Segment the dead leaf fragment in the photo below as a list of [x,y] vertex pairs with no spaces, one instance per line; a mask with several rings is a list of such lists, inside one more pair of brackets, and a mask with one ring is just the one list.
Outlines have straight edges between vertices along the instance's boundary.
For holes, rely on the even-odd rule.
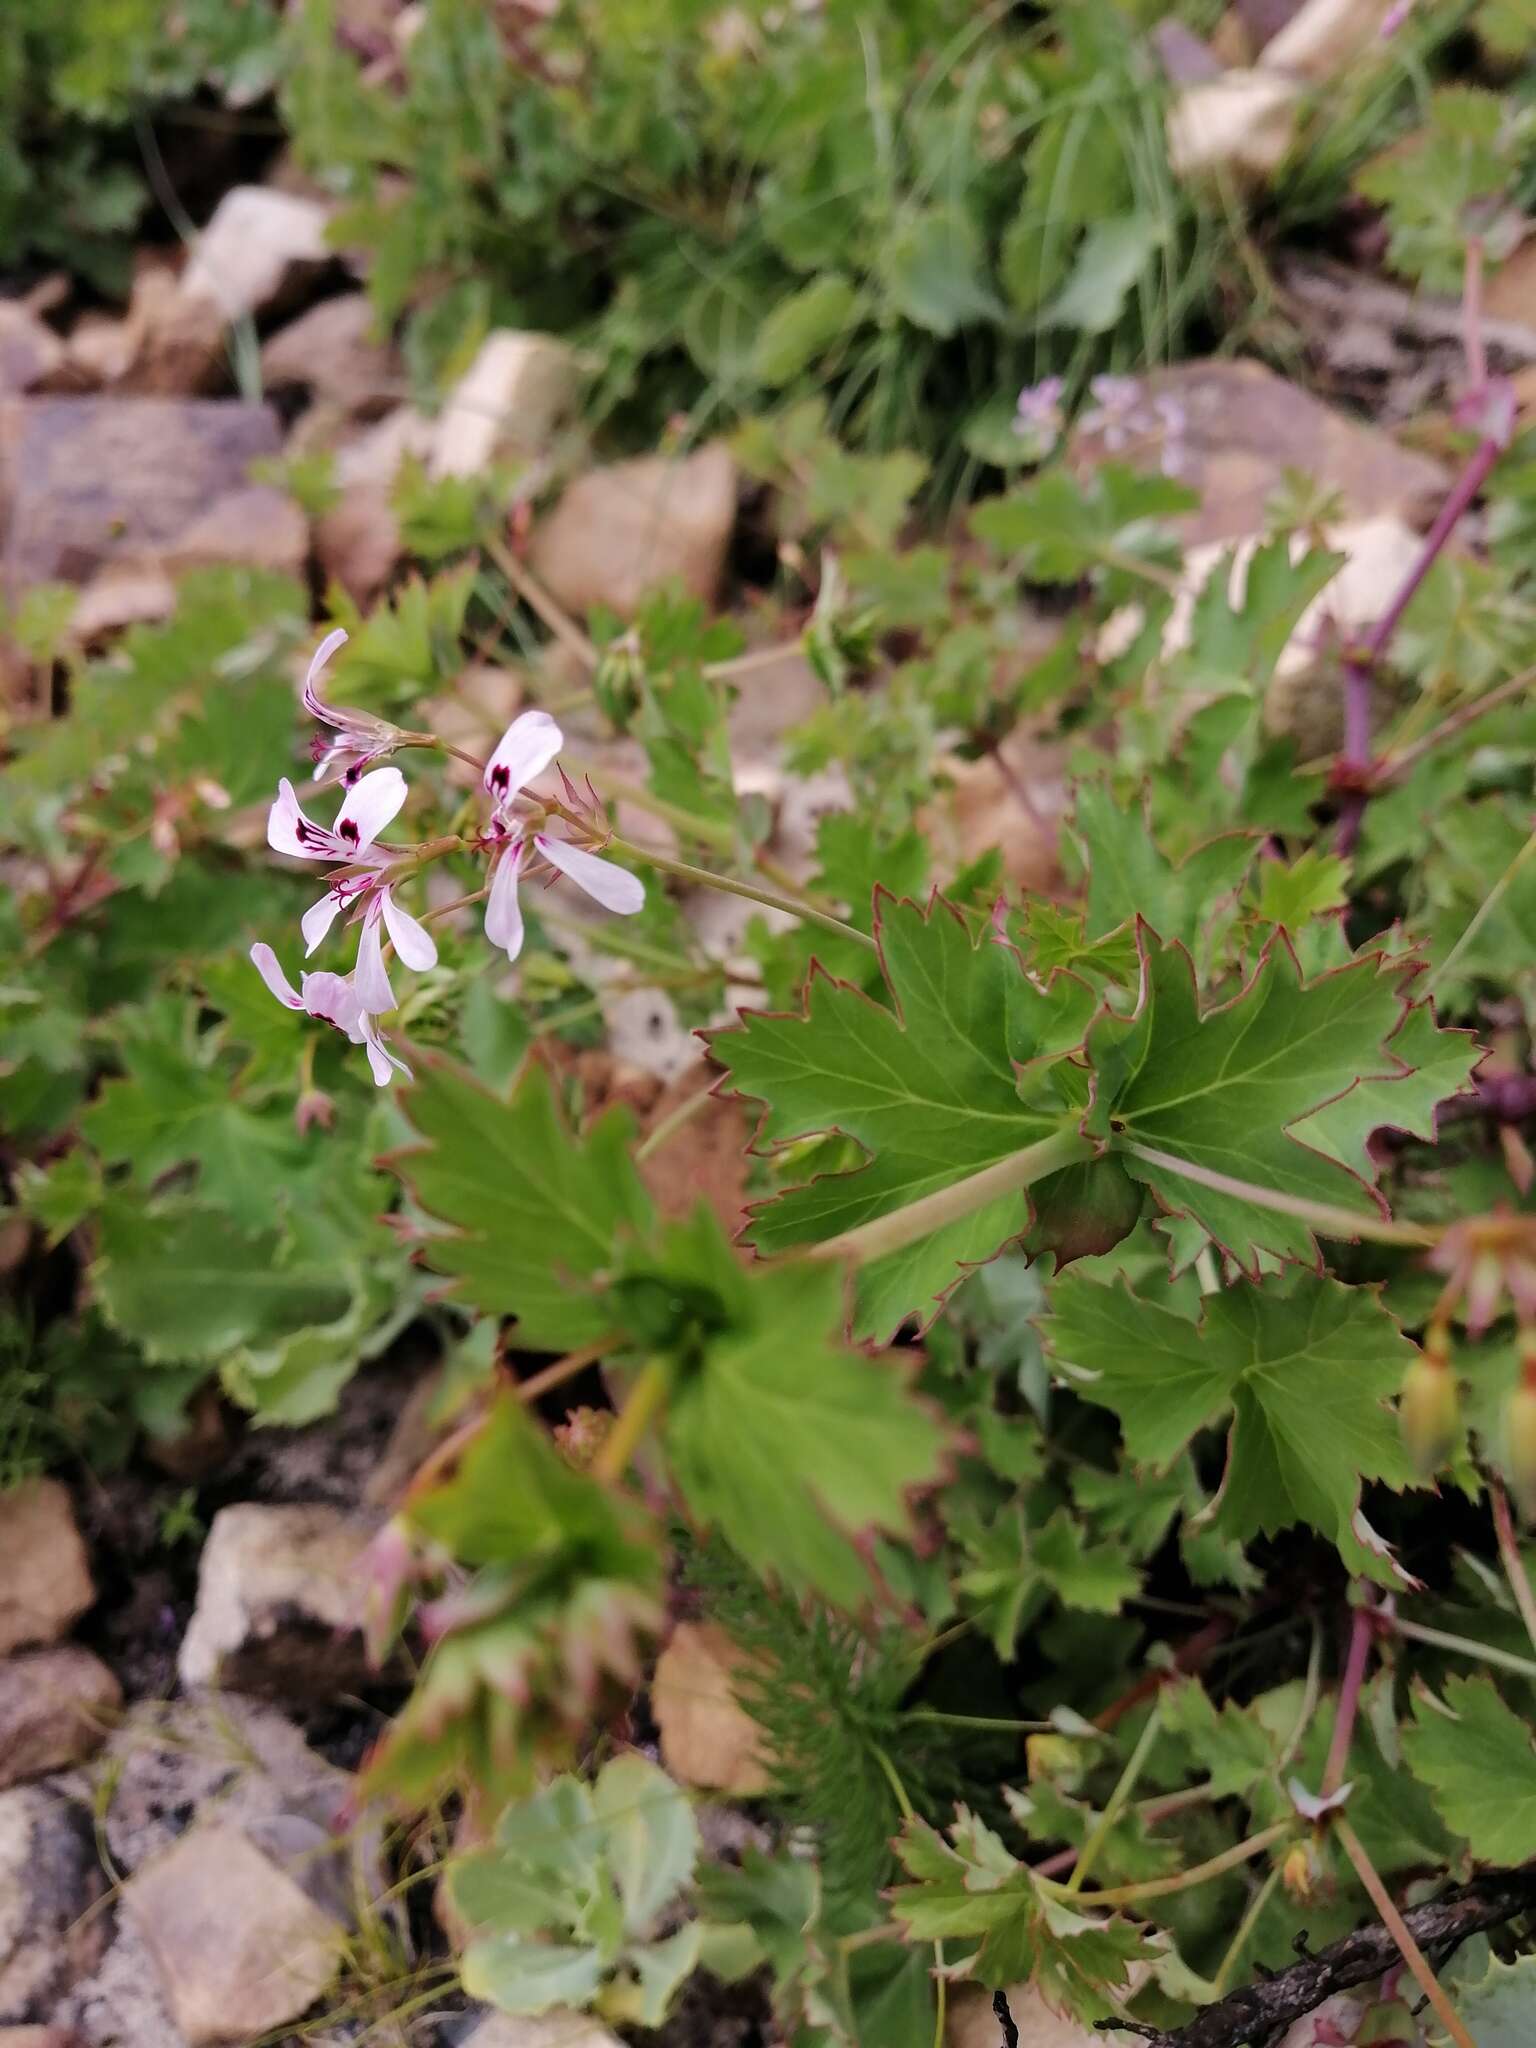
[[652,1684],[652,1708],[660,1731],[662,1757],[667,1769],[682,1783],[742,1797],[762,1796],[772,1780],[764,1756],[762,1730],[741,1707],[732,1688],[732,1674],[742,1669],[743,1654],[729,1636],[714,1623],[679,1622],[660,1657]]

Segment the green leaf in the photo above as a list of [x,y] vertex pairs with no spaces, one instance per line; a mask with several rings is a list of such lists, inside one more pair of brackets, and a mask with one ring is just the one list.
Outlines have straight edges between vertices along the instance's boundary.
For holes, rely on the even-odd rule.
[[1373,1131],[1389,1128],[1431,1142],[1435,1138],[1436,1106],[1465,1090],[1486,1052],[1471,1032],[1439,1028],[1430,1002],[1411,1006],[1385,1049],[1406,1065],[1407,1072],[1383,1079],[1363,1079],[1353,1090],[1292,1126],[1292,1135],[1368,1180],[1375,1174],[1367,1143]]
[[1312,847],[1301,853],[1295,861],[1265,860],[1258,869],[1255,914],[1264,921],[1284,926],[1293,933],[1317,916],[1342,908],[1346,904],[1349,866],[1345,860]]
[[437,1054],[413,1054],[417,1082],[402,1095],[405,1112],[424,1142],[387,1159],[423,1209],[455,1229],[428,1240],[423,1253],[434,1269],[457,1279],[456,1297],[487,1313],[517,1316],[516,1343],[531,1350],[564,1351],[592,1341],[612,1325],[594,1280],[611,1263],[620,1234],[645,1228],[652,1208],[628,1154],[634,1128],[627,1111],[610,1111],[577,1140],[563,1125],[547,1070],[530,1060],[508,1101],[497,1097]]
[[1151,1957],[1142,1931],[1121,1920],[1099,1920],[1070,1906],[1039,1885],[1031,1872],[1014,1858],[995,1834],[962,1806],[951,1832],[954,1847],[923,1820],[909,1820],[896,1849],[913,1882],[893,1888],[890,1906],[913,1942],[935,1942],[955,1937],[980,1940],[972,1974],[989,1989],[1027,1981],[1036,1986],[1047,2003],[1088,2023],[1115,2015],[1108,1993],[1128,1988],[1128,1964]]
[[613,1758],[599,1774],[592,1791],[594,1813],[602,1827],[604,1854],[623,1904],[625,1932],[632,1936],[644,1933],[669,1902],[691,1879],[699,1848],[699,1833],[687,1794],[666,1772],[638,1755]]
[[1510,1963],[1491,1956],[1484,1976],[1459,1991],[1456,2001],[1459,2016],[1465,2020],[1478,2048],[1527,2048],[1536,2037],[1536,1956],[1527,1954]]
[[984,253],[978,231],[968,215],[951,207],[933,207],[902,219],[879,253],[879,270],[891,303],[902,316],[929,333],[946,338],[968,323],[995,318],[1001,309],[984,276]]
[[99,1255],[89,1274],[94,1292],[110,1322],[142,1345],[148,1359],[170,1363],[215,1360],[243,1345],[273,1341],[309,1325],[334,1322],[349,1309],[349,1290],[329,1267],[306,1263],[276,1232],[244,1233],[216,1212],[179,1208],[151,1211],[124,1193],[107,1203],[100,1215]]
[[1448,1826],[1465,1839],[1479,1862],[1520,1865],[1536,1855],[1536,1753],[1531,1726],[1507,1706],[1488,1677],[1451,1677],[1444,1685],[1443,1706],[1420,1694],[1413,1702],[1414,1726],[1403,1731],[1403,1748],[1413,1774],[1429,1787],[1437,1810]]
[[1227,1466],[1216,1508],[1216,1527],[1239,1542],[1302,1521],[1330,1536],[1352,1567],[1394,1585],[1403,1581],[1359,1529],[1360,1482],[1377,1479],[1399,1489],[1413,1478],[1388,1401],[1416,1352],[1372,1293],[1330,1280],[1296,1275],[1289,1285],[1233,1286],[1207,1298],[1198,1324],[1116,1286],[1071,1273],[1054,1286],[1044,1333],[1058,1359],[1084,1376],[1071,1381],[1082,1398],[1116,1412],[1132,1458],[1158,1468],[1167,1468],[1198,1432],[1231,1416]]
[[793,380],[852,328],[860,299],[855,287],[844,277],[831,272],[817,278],[779,303],[759,328],[750,356],[751,371],[757,382],[774,389]]
[[1045,583],[1073,583],[1096,569],[1106,571],[1107,590],[1146,597],[1146,571],[1160,577],[1177,556],[1170,534],[1159,522],[1198,505],[1198,495],[1167,479],[1107,465],[1080,481],[1059,469],[1049,470],[1007,495],[985,501],[971,513],[970,525],[977,538],[1018,559],[1026,575]]
[[595,1949],[531,1942],[510,1934],[470,1942],[461,1959],[460,1974],[465,1991],[507,2013],[535,2016],[556,2007],[583,2006],[594,1996],[604,1976],[604,1961]]
[[835,1335],[843,1320],[842,1281],[834,1269],[750,1271],[750,1301],[737,1311],[737,1327],[711,1339],[704,1362],[678,1387],[667,1415],[666,1446],[673,1473],[694,1517],[721,1530],[734,1549],[766,1576],[820,1591],[837,1604],[855,1608],[869,1596],[868,1564],[854,1544],[874,1529],[899,1536],[910,1532],[909,1492],[938,1478],[944,1432],[907,1391],[902,1365],[840,1348]]
[[1168,237],[1163,223],[1147,215],[1133,214],[1094,221],[1077,248],[1070,277],[1038,316],[1044,325],[1069,327],[1093,336],[1109,332],[1121,318],[1129,297]]
[[[881,966],[893,1008],[884,1008],[856,989],[813,969],[802,1017],[748,1013],[709,1042],[737,1092],[766,1104],[756,1143],[769,1149],[834,1129],[857,1141],[870,1157],[857,1171],[826,1175],[755,1210],[749,1238],[765,1254],[820,1242],[935,1193],[1061,1128],[1063,1116],[1022,1102],[1015,1067],[1079,1045],[1094,1002],[1086,983],[1058,974],[1043,991],[1025,976],[1017,955],[985,934],[978,944],[955,911],[937,897],[928,909],[880,897],[876,920]],[[859,1275],[857,1334],[884,1338],[911,1314],[928,1319],[968,1266],[987,1259],[1028,1225],[1028,1210],[1018,1194],[1004,1195],[901,1252],[872,1260]]]
[[1074,809],[1074,827],[1087,866],[1086,938],[1096,943],[1138,917],[1164,940],[1192,948],[1235,901],[1258,852],[1258,839],[1246,834],[1227,834],[1196,848],[1177,866],[1162,852],[1148,826],[1144,804],[1119,801],[1105,779],[1079,784]]
[[1255,693],[1271,680],[1278,660],[1306,610],[1342,566],[1345,556],[1311,547],[1293,562],[1290,535],[1281,535],[1258,546],[1241,570],[1241,598],[1232,597],[1237,550],[1219,555],[1196,597],[1191,617],[1188,644],[1172,665],[1172,673],[1181,686],[1219,695],[1237,687]]
[[1261,1720],[1250,1710],[1226,1700],[1218,1710],[1197,1678],[1183,1678],[1162,1687],[1158,1694],[1158,1713],[1165,1730],[1187,1741],[1193,1765],[1207,1777],[1214,1797],[1240,1796],[1269,1771],[1276,1760],[1277,1750]]
[[1141,1577],[1118,1544],[1104,1541],[1092,1542],[1084,1528],[1063,1508],[1031,1535],[1030,1545],[1033,1562],[1042,1580],[1067,1607],[1112,1615],[1140,1590]]
[[1224,1007],[1202,1013],[1191,960],[1182,946],[1160,946],[1143,930],[1142,998],[1132,1019],[1104,1015],[1089,1034],[1088,1049],[1098,1079],[1094,1107],[1085,1129],[1113,1141],[1130,1174],[1147,1184],[1166,1209],[1191,1214],[1245,1271],[1257,1273],[1262,1252],[1315,1265],[1319,1255],[1311,1226],[1296,1215],[1261,1206],[1229,1183],[1244,1183],[1294,1201],[1363,1211],[1361,1178],[1292,1135],[1291,1126],[1332,1103],[1329,1131],[1334,1147],[1351,1155],[1381,1117],[1361,1081],[1389,1081],[1406,1071],[1387,1046],[1404,1015],[1400,973],[1372,954],[1307,983],[1283,934],[1268,946],[1250,983]]

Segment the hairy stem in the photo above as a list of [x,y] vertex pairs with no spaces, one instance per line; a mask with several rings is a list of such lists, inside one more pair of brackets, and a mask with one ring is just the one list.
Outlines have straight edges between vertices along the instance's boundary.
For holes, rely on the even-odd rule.
[[642,1164],[660,1150],[702,1110],[713,1096],[713,1083],[695,1092],[674,1108],[654,1126],[637,1147],[633,1156],[636,1164]]
[[648,1360],[635,1380],[591,1465],[593,1476],[602,1482],[615,1483],[624,1476],[643,1437],[666,1403],[675,1375],[675,1362],[670,1358],[659,1355]]
[[712,888],[781,911],[855,942],[872,951],[878,950],[873,938],[840,919],[798,898],[770,890],[682,862],[614,835],[607,842],[611,848],[694,885]]
[[1094,1146],[1073,1127],[1050,1135],[945,1188],[819,1244],[806,1247],[797,1255],[820,1261],[848,1260],[858,1265],[902,1249],[947,1224],[959,1220],[997,1198],[1021,1190],[1069,1165],[1094,1157]]
[[[1286,1820],[1274,1824],[1199,1865],[1166,1877],[1075,1895],[1075,1902],[1086,1907],[1116,1907],[1176,1894],[1223,1875],[1262,1854],[1292,1832],[1294,1823]],[[1045,1887],[1065,1899],[1073,1896],[1066,1887],[1041,1880]]]
[[1410,1621],[1398,1616],[1383,1616],[1395,1633],[1407,1639],[1462,1655],[1536,1681],[1536,1661],[1485,1643]]
[[1456,2013],[1431,1967],[1354,1832],[1341,1814],[1334,1819],[1334,1832],[1349,1857],[1382,1922],[1391,1935],[1403,1959],[1457,2048],[1477,2048],[1474,2042]]
[[589,670],[596,670],[600,657],[592,642],[529,568],[500,540],[492,539],[484,542],[484,551],[500,570],[515,592],[541,620],[553,635],[583,662]]
[[1143,1729],[1120,1776],[1098,1820],[1087,1837],[1066,1885],[1068,1893],[1078,1891],[1083,1884],[1126,1804],[1160,1730],[1159,1711],[1155,1702]]
[[1241,1198],[1254,1206],[1293,1216],[1322,1236],[1425,1248],[1438,1241],[1439,1232],[1428,1227],[1394,1223],[1380,1216],[1289,1195],[1202,1167],[1125,1136],[1114,1140],[1115,1149],[1216,1191]]

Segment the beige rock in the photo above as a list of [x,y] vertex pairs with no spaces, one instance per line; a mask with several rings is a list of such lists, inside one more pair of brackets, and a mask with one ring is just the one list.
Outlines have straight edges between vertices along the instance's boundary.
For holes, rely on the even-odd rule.
[[160,623],[173,615],[176,601],[175,585],[161,569],[123,563],[111,565],[90,581],[77,600],[71,619],[71,633],[81,645],[92,645],[132,625]]
[[565,345],[546,335],[501,329],[488,334],[470,366],[447,399],[438,423],[429,465],[437,477],[476,475],[497,460],[530,456],[544,449],[557,422],[572,404],[577,384],[575,357]]
[[344,488],[368,484],[388,488],[407,454],[425,462],[433,446],[434,424],[415,408],[406,404],[393,410],[337,451],[334,468],[335,481]]
[[121,1704],[121,1689],[113,1673],[94,1654],[76,1645],[61,1645],[0,1660],[0,1787],[7,1787],[84,1760],[100,1747]]
[[97,1857],[91,1816],[84,1807],[43,1786],[22,1786],[0,1793],[0,2025],[52,2021],[70,1987],[96,1965],[106,1944],[107,1917],[90,1911],[105,1893],[106,1881]]
[[64,364],[66,353],[62,342],[47,325],[20,302],[0,299],[0,394],[24,392],[58,373]]
[[1059,884],[1058,853],[1060,820],[1065,807],[1065,759],[1061,748],[1036,744],[1020,730],[1003,747],[1006,764],[989,755],[971,762],[955,755],[944,759],[941,789],[919,814],[918,825],[931,839],[940,876],[969,864],[995,845],[1001,850],[1005,872],[1023,891],[1051,894]]
[[[1019,2048],[1104,2048],[1105,2036],[1076,2020],[1053,2011],[1033,1987],[1023,1984],[1008,1987],[1009,2006],[1019,2030]],[[947,2048],[999,2048],[999,2028],[992,2011],[991,1993],[974,1986],[962,1986],[952,1994],[947,2016],[946,2033]]]
[[263,389],[268,392],[297,386],[308,389],[316,401],[333,401],[352,415],[373,412],[396,402],[402,382],[402,370],[391,348],[374,337],[374,310],[365,292],[352,292],[320,302],[271,336],[261,350]]
[[706,603],[715,600],[736,515],[737,472],[725,448],[713,443],[683,460],[654,455],[592,471],[573,482],[535,527],[529,556],[534,571],[566,609],[582,614],[600,604],[622,616],[633,615],[650,591],[673,578]]
[[146,1947],[125,1915],[116,1914],[116,1936],[98,1964],[75,1985],[59,2011],[57,2023],[70,2029],[66,2048],[188,2048],[183,2035],[174,2022],[162,1994],[158,1972]]
[[309,555],[309,524],[301,507],[281,490],[267,484],[248,484],[220,496],[157,554],[158,565],[173,576],[211,564],[234,563],[297,576]]
[[732,1674],[741,1668],[743,1655],[724,1630],[712,1623],[679,1622],[657,1662],[651,1693],[653,1711],[660,1730],[662,1758],[672,1775],[685,1784],[724,1791],[738,1797],[760,1796],[773,1782],[764,1757],[762,1730],[741,1707],[732,1689]]
[[[1518,322],[1536,330],[1536,237],[1529,237],[1505,261],[1492,270],[1485,287],[1485,311],[1489,318]],[[1533,374],[1528,371],[1521,374],[1529,377]]]
[[192,2048],[247,2041],[299,2018],[321,1996],[334,1977],[339,1957],[340,1929],[303,1891],[235,1828],[212,1821],[196,1827],[134,1874],[123,1891],[123,1907],[152,1955],[173,2017]]
[[536,2016],[517,2016],[497,2012],[489,2013],[460,2039],[459,2048],[623,2048],[619,2038],[594,2015],[574,2009],[557,2007]]
[[316,558],[327,581],[335,580],[360,605],[370,604],[387,585],[404,553],[403,537],[386,487],[371,483],[356,483],[346,488],[339,499],[315,521],[313,540]]
[[1170,167],[1178,178],[1195,179],[1222,172],[1256,183],[1273,176],[1289,154],[1296,137],[1302,88],[1299,82],[1272,70],[1230,70],[1217,77],[1183,87],[1168,110],[1166,125]]
[[[150,568],[163,562],[220,498],[247,486],[250,463],[280,452],[278,418],[268,407],[235,401],[97,396],[81,398],[26,398],[0,402],[0,524],[7,532],[2,578],[13,591],[48,579],[87,582],[108,564],[126,562]],[[273,517],[286,500],[272,490]]]
[[229,367],[223,317],[217,305],[205,295],[186,299],[175,271],[163,262],[144,264],[136,275],[126,313],[119,317],[91,313],[78,322],[67,341],[66,367],[73,381],[91,387],[107,386],[126,395],[194,395],[228,381]]
[[55,1643],[94,1601],[95,1593],[86,1552],[66,1489],[55,1480],[35,1477],[0,1495],[0,1558],[5,1562],[0,1577],[0,1655],[27,1645]]
[[1381,28],[1393,0],[1305,0],[1292,17],[1266,44],[1258,61],[1264,68],[1287,72],[1315,84],[1329,81],[1363,53],[1381,48]]
[[1345,519],[1356,521],[1394,513],[1411,526],[1427,525],[1448,487],[1444,469],[1432,458],[1400,448],[1387,434],[1357,422],[1254,361],[1240,360],[1184,363],[1137,380],[1147,403],[1138,406],[1130,441],[1111,449],[1106,424],[1075,430],[1068,447],[1068,462],[1082,474],[1108,459],[1155,468],[1167,448],[1168,432],[1154,401],[1175,401],[1183,423],[1178,438],[1180,478],[1201,494],[1201,506],[1176,522],[1186,544],[1235,539],[1264,530],[1266,504],[1288,468],[1299,470],[1341,497]]
[[232,1690],[292,1699],[326,1699],[364,1683],[369,1672],[359,1625],[362,1607],[361,1559],[375,1526],[328,1505],[282,1506],[244,1504],[225,1508],[214,1517],[201,1557],[196,1606],[178,1655],[178,1672],[186,1688],[220,1685]]
[[224,195],[196,242],[179,284],[183,304],[204,298],[217,304],[225,324],[261,312],[278,302],[299,276],[333,259],[325,237],[330,210],[317,200],[263,186],[236,186]]
[[48,2025],[22,2025],[18,2026],[0,2026],[0,2048],[77,2048],[78,2037],[65,2028]]

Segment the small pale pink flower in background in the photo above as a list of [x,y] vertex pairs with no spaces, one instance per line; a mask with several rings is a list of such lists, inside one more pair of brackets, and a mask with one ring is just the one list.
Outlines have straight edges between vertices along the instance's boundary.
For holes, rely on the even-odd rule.
[[352,977],[328,972],[302,973],[300,989],[295,990],[281,968],[270,945],[258,943],[251,947],[250,957],[270,992],[286,1007],[313,1017],[342,1032],[352,1043],[365,1045],[375,1084],[387,1086],[396,1070],[410,1078],[409,1068],[386,1047],[369,1010],[365,1006]]
[[1382,21],[1379,33],[1382,39],[1390,38],[1400,30],[1413,10],[1414,0],[1397,0],[1388,10]]
[[1058,376],[1049,376],[1019,392],[1013,430],[1042,455],[1049,452],[1062,435],[1065,424],[1061,403],[1064,391],[1064,381]]
[[311,662],[303,688],[303,702],[310,715],[334,730],[336,738],[315,741],[316,775],[321,782],[339,775],[347,783],[354,783],[372,763],[391,753],[402,737],[400,729],[388,721],[356,708],[331,706],[319,696],[318,676],[349,635],[338,627],[323,639]]
[[[512,721],[485,767],[483,783],[495,806],[494,832],[505,842],[496,862],[486,906],[485,935],[515,961],[524,942],[524,921],[517,891],[524,872],[562,873],[607,910],[622,915],[636,914],[645,905],[644,887],[636,877],[597,854],[546,831],[526,832],[511,812],[510,805],[528,784],[552,765],[564,741],[561,729],[549,713],[530,710]],[[576,796],[567,778],[567,795]]]

